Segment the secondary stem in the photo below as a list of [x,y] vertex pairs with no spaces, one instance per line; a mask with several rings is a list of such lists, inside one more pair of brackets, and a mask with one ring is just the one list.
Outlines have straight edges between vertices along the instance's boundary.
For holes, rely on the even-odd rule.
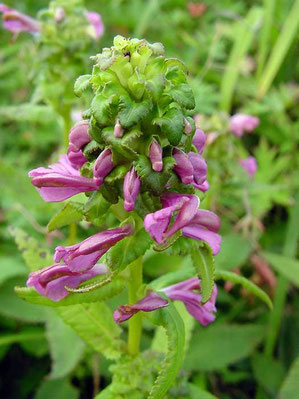
[[[128,347],[129,353],[133,356],[137,355],[139,351],[142,329],[142,314],[137,312],[129,321]],[[132,304],[136,303],[138,300],[138,291],[142,284],[142,257],[140,257],[129,266],[130,273],[129,286],[129,303]]]

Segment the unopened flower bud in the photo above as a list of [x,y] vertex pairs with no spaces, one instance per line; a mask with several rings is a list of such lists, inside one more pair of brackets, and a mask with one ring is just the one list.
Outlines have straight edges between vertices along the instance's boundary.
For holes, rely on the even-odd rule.
[[174,149],[173,152],[173,156],[176,162],[176,164],[174,168],[174,171],[178,174],[181,179],[182,183],[187,184],[191,184],[193,181],[193,167],[187,155],[182,151],[178,149]]
[[114,136],[117,138],[121,138],[123,136],[124,130],[121,125],[119,121],[119,119],[117,119],[114,127]]
[[133,166],[127,173],[124,180],[123,192],[124,196],[124,209],[129,212],[133,210],[135,206],[135,204],[136,198],[139,192],[141,183],[139,178]]
[[54,19],[56,23],[58,23],[62,22],[65,17],[65,12],[63,8],[61,7],[57,7],[55,10],[54,15]]
[[184,133],[188,135],[190,135],[191,134],[193,130],[192,125],[188,122],[186,118],[184,118]]
[[150,146],[149,153],[149,157],[152,165],[152,169],[157,172],[158,172],[162,171],[163,167],[162,150],[162,149],[159,143],[154,139],[151,144]]
[[93,170],[94,180],[96,184],[100,185],[103,183],[104,179],[111,171],[114,167],[114,164],[112,160],[112,153],[110,149],[106,148],[98,157],[94,164]]

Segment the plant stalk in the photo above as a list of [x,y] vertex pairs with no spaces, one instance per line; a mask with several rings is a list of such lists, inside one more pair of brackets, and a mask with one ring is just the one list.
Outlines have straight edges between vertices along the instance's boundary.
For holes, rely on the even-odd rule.
[[[132,356],[136,356],[139,352],[140,343],[142,330],[142,316],[141,311],[132,317],[129,321],[128,346],[128,351]],[[134,304],[139,300],[138,296],[138,292],[142,284],[142,257],[139,257],[138,259],[129,265],[130,274],[129,285],[129,304]]]

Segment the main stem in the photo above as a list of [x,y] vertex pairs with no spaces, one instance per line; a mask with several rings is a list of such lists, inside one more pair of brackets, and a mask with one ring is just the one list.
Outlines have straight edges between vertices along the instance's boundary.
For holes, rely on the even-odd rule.
[[[128,351],[132,356],[136,356],[139,352],[140,343],[142,330],[142,316],[141,311],[132,317],[129,321],[128,346]],[[130,264],[129,268],[130,272],[129,285],[129,303],[132,304],[136,303],[139,300],[138,295],[138,291],[142,284],[142,257],[139,257],[137,260]]]

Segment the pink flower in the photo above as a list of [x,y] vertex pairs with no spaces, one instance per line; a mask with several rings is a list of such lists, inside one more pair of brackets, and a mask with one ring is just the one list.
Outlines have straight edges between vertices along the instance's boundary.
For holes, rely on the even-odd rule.
[[77,169],[83,166],[83,165],[87,160],[83,154],[82,148],[91,141],[91,137],[89,134],[89,120],[82,120],[75,124],[70,131],[69,136],[69,144],[67,152],[67,155],[72,165]]
[[114,164],[112,158],[112,153],[110,149],[106,148],[105,150],[101,152],[101,153],[96,160],[93,167],[93,173],[95,182],[99,185],[103,184],[104,180],[104,179],[111,171],[114,167]]
[[141,311],[145,312],[149,312],[168,306],[168,301],[163,298],[155,292],[151,291],[148,295],[136,303],[131,305],[120,305],[117,310],[114,311],[113,315],[114,321],[118,324],[127,320],[131,318],[135,314]]
[[3,14],[3,28],[16,34],[23,32],[36,33],[40,31],[40,26],[38,22],[34,19],[11,8],[0,2],[0,10]]
[[187,154],[179,149],[175,148],[173,151],[173,156],[176,162],[176,164],[174,168],[173,167],[174,170],[179,176],[183,184],[191,184],[193,181],[193,168],[192,164],[189,159]]
[[230,119],[230,129],[232,133],[239,137],[243,136],[244,132],[250,132],[254,130],[259,124],[259,118],[244,114],[234,114]]
[[123,190],[124,198],[124,209],[129,212],[133,210],[135,206],[135,204],[136,198],[139,192],[141,183],[139,178],[133,166],[132,166],[130,170],[127,173],[124,180]]
[[81,272],[92,268],[103,255],[113,246],[119,241],[133,233],[133,228],[129,224],[119,228],[103,231],[89,237],[80,243],[70,246],[65,247],[59,246],[55,248],[54,261],[58,262],[62,259],[72,272]]
[[251,156],[247,157],[249,158],[241,159],[240,158],[239,163],[246,172],[247,172],[251,179],[253,179],[258,167],[257,168],[257,163],[255,157]]
[[31,273],[30,274],[27,281],[27,286],[31,287],[32,286],[42,295],[48,297],[54,301],[58,301],[70,294],[65,287],[76,288],[83,282],[101,274],[107,273],[108,271],[107,267],[103,264],[97,264],[90,269],[81,273],[77,272],[72,272],[65,264],[56,264]]
[[[161,197],[162,209],[147,215],[144,220],[145,229],[158,244],[163,243],[171,236],[181,229],[184,236],[207,242],[212,249],[214,256],[220,251],[221,236],[217,233],[221,227],[220,219],[213,212],[198,209],[199,203],[198,196],[168,192]],[[175,220],[171,226],[172,216]]]
[[117,119],[114,127],[114,136],[117,138],[121,138],[123,136],[124,130],[121,125],[119,121],[119,119]]
[[40,167],[29,172],[29,176],[33,178],[31,182],[39,191],[44,200],[48,202],[57,202],[62,201],[79,193],[98,190],[99,184],[94,179],[81,176],[78,170],[73,167],[66,155],[61,155],[58,162],[49,166],[49,168]]
[[190,135],[191,134],[193,130],[192,126],[185,117],[184,120],[184,132],[186,135]]
[[96,39],[97,39],[103,35],[104,31],[104,25],[102,21],[101,15],[96,12],[86,12],[85,15],[87,19],[90,23],[93,30],[92,32],[92,36]]
[[154,139],[150,145],[149,152],[149,158],[151,162],[152,166],[152,169],[157,172],[161,172],[163,168],[162,148],[161,147],[159,143]]
[[193,137],[193,139],[192,144],[195,146],[199,153],[200,155],[203,151],[206,140],[207,139],[205,134],[201,129],[197,128]]

